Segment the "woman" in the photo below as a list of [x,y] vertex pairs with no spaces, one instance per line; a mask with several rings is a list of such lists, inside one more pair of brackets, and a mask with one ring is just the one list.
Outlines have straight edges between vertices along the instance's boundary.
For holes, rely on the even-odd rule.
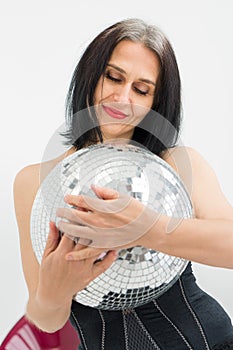
[[[31,165],[20,171],[15,180],[14,188],[16,213],[20,234],[23,268],[29,291],[29,298],[27,306],[27,317],[40,328],[48,332],[52,332],[62,327],[69,317],[78,332],[82,343],[81,349],[158,349],[171,350],[194,349],[233,349],[233,328],[229,317],[218,303],[196,285],[190,263],[178,281],[161,297],[137,308],[119,311],[106,311],[94,309],[72,301],[73,295],[87,286],[89,282],[109,267],[116,257],[115,249],[136,245],[141,245],[190,260],[212,265],[232,268],[233,224],[233,209],[222,194],[215,175],[209,165],[195,150],[177,146],[181,110],[179,73],[173,49],[161,31],[137,19],[130,19],[115,24],[100,33],[89,45],[78,63],[73,76],[67,98],[67,113],[69,128],[65,135],[71,147],[66,153],[54,160],[43,164],[43,178],[62,159],[77,150],[92,144],[119,139],[128,142],[136,142],[161,157],[177,171],[189,191],[196,218],[183,220],[177,224],[164,215],[157,218],[156,214],[148,210],[138,201],[130,199],[122,212],[106,213],[105,205],[116,208],[122,197],[116,191],[93,187],[99,198],[92,199],[82,196],[67,196],[64,201],[80,209],[58,209],[57,214],[61,219],[57,226],[51,221],[45,252],[40,267],[35,257],[30,238],[30,215],[33,202],[39,186],[40,165]],[[132,240],[130,225],[142,211],[151,224],[141,228],[142,235]],[[129,229],[126,240],[115,241],[111,232],[126,224]],[[70,239],[69,235],[91,240],[93,245],[86,247]],[[101,232],[103,228],[109,228],[105,247]],[[192,173],[192,184],[188,173],[185,158],[190,162]],[[108,252],[102,261],[94,263],[104,249]],[[59,230],[65,233],[60,240]],[[84,110],[89,112],[83,114],[79,112]],[[84,221],[86,226],[78,225]]]

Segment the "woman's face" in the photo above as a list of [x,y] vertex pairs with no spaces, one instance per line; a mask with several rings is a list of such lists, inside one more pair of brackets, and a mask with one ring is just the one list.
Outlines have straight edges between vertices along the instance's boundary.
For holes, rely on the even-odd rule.
[[157,79],[159,74],[160,66],[159,60],[153,52],[142,44],[123,39],[115,48],[110,58],[105,72],[101,77],[97,84],[94,96],[95,109],[102,133],[104,141],[117,138],[128,139],[132,137],[135,126],[140,123],[151,108],[153,103]]

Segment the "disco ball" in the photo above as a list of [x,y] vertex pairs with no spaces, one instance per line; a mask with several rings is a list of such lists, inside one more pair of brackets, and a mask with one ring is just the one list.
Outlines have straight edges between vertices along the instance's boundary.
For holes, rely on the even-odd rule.
[[[178,175],[164,160],[143,148],[129,144],[97,144],[80,150],[72,154],[55,166],[42,183],[35,198],[31,216],[31,237],[33,248],[39,262],[41,261],[49,230],[49,220],[56,221],[56,208],[68,206],[63,200],[65,194],[85,194],[93,197],[95,193],[90,189],[91,184],[102,187],[113,188],[121,193],[125,193],[139,200],[146,206],[160,213],[171,217],[182,218],[192,217],[192,207],[190,199],[184,186]],[[188,262],[184,259],[169,255],[140,246],[126,249],[121,249],[116,260],[107,270],[95,279],[83,290],[77,293],[73,298],[79,303],[100,309],[109,310],[115,310],[131,308],[144,304],[158,297],[170,288],[178,279],[186,267]]]

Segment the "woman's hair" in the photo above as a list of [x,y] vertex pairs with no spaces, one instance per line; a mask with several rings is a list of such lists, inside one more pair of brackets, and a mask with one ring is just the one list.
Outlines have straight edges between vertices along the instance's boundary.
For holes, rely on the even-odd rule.
[[134,42],[142,43],[156,54],[160,62],[160,70],[152,107],[150,112],[146,115],[142,122],[136,126],[131,140],[138,143],[158,155],[164,150],[175,145],[177,141],[180,128],[181,116],[181,93],[179,72],[174,52],[168,40],[162,32],[155,26],[146,24],[142,19],[127,19],[116,23],[103,31],[89,44],[78,63],[74,71],[69,88],[66,100],[66,118],[68,130],[62,135],[66,137],[66,144],[72,144],[78,149],[96,142],[103,141],[97,118],[93,109],[95,88],[100,78],[104,73],[109,60],[112,53],[117,44],[122,40],[130,40]]

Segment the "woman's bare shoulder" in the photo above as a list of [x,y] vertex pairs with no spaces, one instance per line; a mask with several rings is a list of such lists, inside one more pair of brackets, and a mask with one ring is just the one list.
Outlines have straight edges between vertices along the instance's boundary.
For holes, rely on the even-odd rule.
[[165,152],[162,158],[176,171],[183,181],[190,195],[197,218],[223,218],[232,220],[233,210],[232,206],[223,193],[219,181],[213,168],[206,159],[202,156],[200,152],[190,147],[185,147],[176,147]]
[[74,149],[70,149],[64,153],[53,159],[44,162],[32,164],[26,166],[19,170],[15,177],[13,186],[14,190],[14,199],[17,206],[17,202],[21,202],[25,200],[32,202],[41,183],[56,165],[65,158],[69,155],[74,152]]
[[179,175],[186,185],[186,186],[191,192],[191,187],[190,189],[191,184],[190,182],[192,177],[193,171],[193,167],[195,163],[195,158],[200,157],[200,154],[194,149],[190,147],[184,146],[178,146],[165,150],[161,156],[161,158],[169,164],[173,169]]
[[162,152],[161,158],[174,168],[175,171],[178,171],[179,167],[179,164],[181,161],[186,163],[187,166],[187,162],[191,162],[194,158],[198,156],[200,157],[200,153],[198,151],[191,147],[187,146],[177,146],[168,149]]
[[162,153],[162,159],[168,163],[179,176],[183,182],[191,198],[193,198],[193,193],[195,186],[194,186],[199,180],[197,175],[200,171],[207,163],[198,151],[191,147],[187,146],[177,146],[167,150]]
[[199,151],[191,147],[187,146],[176,146],[178,147],[171,148],[165,151],[162,156],[162,159],[166,161],[181,177],[185,176],[186,178],[189,173],[190,176],[202,174],[202,175],[206,174],[210,175],[215,176],[213,169],[209,163]]

